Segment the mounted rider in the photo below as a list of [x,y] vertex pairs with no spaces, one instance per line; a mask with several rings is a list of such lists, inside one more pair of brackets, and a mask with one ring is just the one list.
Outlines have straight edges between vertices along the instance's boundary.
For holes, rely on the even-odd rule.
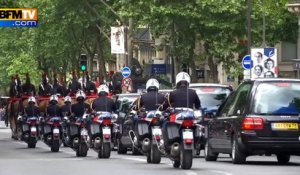
[[58,79],[56,74],[54,74],[53,77],[53,84],[51,92],[52,96],[53,95],[59,94],[60,96],[64,96],[63,86],[61,85]]
[[90,76],[87,71],[86,73],[85,80],[86,80],[83,86],[83,88],[84,90],[87,95],[92,95],[97,94],[97,89],[95,83],[91,81]]
[[50,96],[51,94],[52,86],[49,82],[49,80],[46,74],[44,73],[42,77],[42,82],[39,86],[39,92],[38,92],[40,96]]
[[23,95],[28,96],[36,96],[36,91],[35,87],[31,82],[31,80],[29,75],[27,72],[26,77],[26,79],[24,84],[22,86]]
[[72,74],[72,76],[73,76],[71,81],[68,86],[69,91],[69,95],[72,96],[76,96],[74,95],[78,92],[77,91],[81,89],[81,85],[78,81],[78,79],[74,71]]

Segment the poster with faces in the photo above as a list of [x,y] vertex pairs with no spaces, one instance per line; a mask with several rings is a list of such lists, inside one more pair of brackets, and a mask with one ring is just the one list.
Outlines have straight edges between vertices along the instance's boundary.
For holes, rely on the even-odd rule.
[[261,78],[273,78],[278,76],[277,56],[277,49],[275,48],[255,48],[251,49],[251,57],[253,65],[252,69],[251,70],[251,77],[252,79]]

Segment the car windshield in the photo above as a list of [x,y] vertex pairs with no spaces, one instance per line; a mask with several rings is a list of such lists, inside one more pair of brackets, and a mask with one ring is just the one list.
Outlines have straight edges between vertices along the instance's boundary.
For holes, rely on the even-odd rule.
[[256,92],[254,103],[253,112],[254,114],[265,115],[299,115],[300,107],[300,83],[296,82],[269,82],[265,83],[262,83],[258,85]]
[[196,91],[199,98],[201,102],[201,106],[204,108],[206,108],[209,110],[217,110],[220,104],[227,98],[231,91],[227,88],[223,87],[198,87]]

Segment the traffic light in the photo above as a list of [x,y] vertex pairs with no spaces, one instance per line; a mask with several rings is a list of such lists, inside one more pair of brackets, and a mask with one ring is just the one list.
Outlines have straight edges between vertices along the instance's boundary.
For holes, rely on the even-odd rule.
[[87,69],[87,56],[85,54],[81,54],[80,59],[80,70],[82,71],[86,71]]

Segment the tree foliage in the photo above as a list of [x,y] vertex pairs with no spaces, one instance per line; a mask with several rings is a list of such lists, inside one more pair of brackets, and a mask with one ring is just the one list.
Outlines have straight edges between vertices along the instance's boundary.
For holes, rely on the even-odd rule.
[[[197,63],[208,63],[212,71],[216,71],[217,63],[223,63],[224,69],[237,75],[242,71],[235,57],[242,58],[247,52],[246,44],[240,42],[247,40],[247,23],[246,18],[247,4],[246,0],[156,0],[47,0],[33,0],[29,1],[11,1],[2,7],[38,7],[39,23],[37,28],[0,28],[0,72],[0,86],[7,85],[10,76],[17,73],[23,75],[29,71],[34,80],[34,83],[38,83],[41,72],[57,72],[64,75],[70,71],[78,68],[78,60],[81,53],[87,54],[90,60],[94,59],[96,53],[101,64],[100,76],[106,76],[104,62],[114,62],[114,56],[110,54],[110,26],[128,25],[128,18],[133,19],[133,32],[137,31],[138,26],[148,26],[154,37],[163,36],[170,49],[170,54],[176,61],[178,71],[183,63],[188,65],[195,71]],[[253,47],[260,47],[262,43],[262,13],[266,15],[266,41],[269,46],[273,46],[279,41],[295,41],[297,34],[297,18],[286,10],[287,0],[265,0],[264,4],[260,1],[253,1],[252,23]]]

